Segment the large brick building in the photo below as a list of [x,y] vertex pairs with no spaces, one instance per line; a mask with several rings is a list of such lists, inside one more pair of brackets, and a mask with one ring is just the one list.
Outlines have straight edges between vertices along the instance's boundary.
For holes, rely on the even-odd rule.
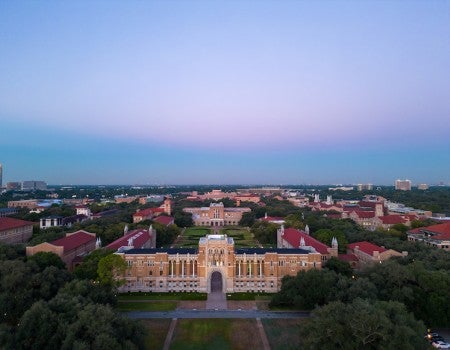
[[8,244],[23,243],[27,241],[31,238],[33,231],[33,227],[34,223],[32,222],[17,219],[6,217],[0,217],[0,241]]
[[429,246],[445,250],[450,251],[450,222],[445,223],[433,225],[426,227],[422,227],[411,230],[407,232],[407,236],[409,241],[421,242]]
[[226,293],[241,292],[276,292],[280,290],[282,277],[288,275],[295,276],[299,271],[313,269],[322,269],[322,254],[308,247],[298,248],[235,248],[234,239],[217,233],[200,238],[198,248],[162,249],[132,249],[118,254],[126,261],[128,267],[124,277],[126,283],[119,289],[123,292],[134,291],[168,292],[172,291],[211,292],[212,280],[218,281],[219,289]]
[[219,226],[234,225],[238,225],[242,217],[243,213],[252,211],[250,210],[252,209],[243,207],[235,208],[225,208],[222,202],[218,203],[211,203],[209,207],[184,208],[183,211],[192,214],[194,225],[199,226]]
[[64,262],[69,270],[72,270],[77,262],[83,257],[96,248],[96,242],[97,244],[96,234],[81,230],[72,233],[68,233],[66,237],[50,242],[46,242],[33,246],[26,247],[26,255],[29,256],[33,255],[39,252],[51,252],[57,254]]

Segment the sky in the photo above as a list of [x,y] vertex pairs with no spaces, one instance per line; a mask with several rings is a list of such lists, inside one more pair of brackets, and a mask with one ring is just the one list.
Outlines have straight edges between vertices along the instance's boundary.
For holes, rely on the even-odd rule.
[[0,162],[3,166],[3,181],[42,180],[54,184],[345,184],[359,183],[393,184],[394,180],[407,178],[416,183],[450,183],[450,1],[76,1],[0,1]]

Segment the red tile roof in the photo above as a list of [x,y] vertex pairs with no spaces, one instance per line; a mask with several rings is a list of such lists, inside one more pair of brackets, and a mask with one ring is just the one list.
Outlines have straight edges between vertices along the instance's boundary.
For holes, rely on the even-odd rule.
[[358,258],[353,254],[339,254],[338,257],[339,260],[345,261],[349,262],[358,261]]
[[385,248],[381,247],[369,242],[365,241],[360,241],[362,242],[357,242],[349,244],[347,248],[353,251],[354,251],[357,246],[359,247],[359,250],[363,252],[372,256],[373,256],[374,252],[377,251],[380,253],[384,252],[387,250]]
[[67,236],[63,238],[50,242],[49,243],[56,246],[62,246],[65,252],[72,250],[78,247],[88,243],[97,239],[95,234],[80,230],[75,232],[76,233],[67,234]]
[[404,224],[408,222],[409,220],[409,218],[405,218],[405,216],[392,214],[393,215],[387,215],[379,217],[383,224],[391,225],[400,224]]
[[450,239],[450,222],[446,223],[445,223],[433,225],[430,226],[417,228],[412,230],[408,231],[408,233],[415,234],[423,234],[427,232],[430,232],[434,234],[432,237],[433,239],[442,240],[446,240]]
[[35,223],[33,222],[21,220],[13,218],[5,217],[0,217],[0,231],[4,231],[7,230],[21,227],[25,226],[34,225]]
[[159,216],[153,219],[153,221],[160,223],[167,226],[174,223],[174,218],[170,216],[165,216]]
[[315,239],[303,231],[300,231],[296,229],[290,228],[286,228],[288,229],[284,229],[284,233],[282,237],[286,241],[295,248],[300,248],[300,241],[303,236],[306,246],[312,246],[318,253],[323,254],[329,254],[328,249],[329,247],[321,242]]
[[162,208],[146,208],[148,209],[143,209],[133,214],[133,217],[140,217],[151,216],[155,214],[156,213],[160,213],[164,212],[164,209]]
[[123,236],[106,246],[107,249],[117,250],[121,247],[124,246],[128,246],[128,239],[133,238],[133,242],[132,244],[134,248],[140,248],[151,239],[151,235],[148,230],[144,229],[137,229],[129,232],[127,235]]

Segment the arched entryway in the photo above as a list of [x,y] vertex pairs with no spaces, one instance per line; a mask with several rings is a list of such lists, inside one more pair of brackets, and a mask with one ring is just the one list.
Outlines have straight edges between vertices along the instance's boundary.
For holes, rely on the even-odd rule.
[[222,293],[223,289],[223,285],[222,276],[221,272],[218,271],[214,271],[211,275],[211,287],[210,289],[211,293]]

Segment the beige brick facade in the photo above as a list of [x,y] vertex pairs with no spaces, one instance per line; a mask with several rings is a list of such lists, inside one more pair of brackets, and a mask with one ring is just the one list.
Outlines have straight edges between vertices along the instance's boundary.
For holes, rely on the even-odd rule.
[[242,218],[243,213],[252,211],[250,210],[252,209],[243,207],[241,208],[225,208],[222,203],[211,203],[209,207],[193,208],[184,208],[183,211],[192,214],[194,225],[199,226],[218,226],[235,225],[239,225],[239,222]]
[[169,292],[173,291],[211,292],[211,277],[213,273],[219,273],[222,279],[222,291],[226,293],[241,292],[276,292],[280,290],[282,277],[286,275],[296,275],[299,271],[322,267],[321,254],[301,249],[266,249],[260,248],[236,249],[233,240],[225,235],[209,235],[200,239],[198,249],[148,249],[132,250],[117,254],[123,257],[128,267],[124,277],[126,281],[125,285],[120,288],[122,292],[135,291]]

